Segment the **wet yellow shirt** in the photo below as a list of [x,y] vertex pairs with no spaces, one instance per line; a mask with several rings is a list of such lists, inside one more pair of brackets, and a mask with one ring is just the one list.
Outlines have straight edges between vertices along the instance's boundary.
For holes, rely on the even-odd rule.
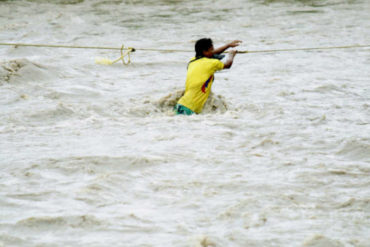
[[194,57],[191,61],[188,67],[184,96],[179,99],[178,103],[188,108],[197,113],[201,112],[206,101],[210,93],[212,84],[214,79],[214,74],[215,72],[224,68],[224,64],[220,60],[216,59],[203,57],[197,60],[196,61]]

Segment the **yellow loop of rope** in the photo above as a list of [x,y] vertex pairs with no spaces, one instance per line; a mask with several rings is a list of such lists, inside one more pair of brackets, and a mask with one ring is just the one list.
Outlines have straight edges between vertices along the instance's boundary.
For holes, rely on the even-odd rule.
[[[95,61],[97,64],[110,65],[115,63],[121,60],[123,64],[123,65],[127,65],[131,63],[131,59],[130,55],[135,49],[131,47],[125,48],[126,47],[122,44],[121,48],[120,49],[121,56],[115,60],[111,61],[110,59],[104,58],[96,58]],[[127,61],[125,61],[125,57],[127,56]],[[126,50],[125,51],[125,52],[122,51]]]
[[[125,48],[123,44],[122,44],[120,52],[121,54],[121,58],[123,65],[127,65],[131,63],[131,60],[130,55],[132,51],[132,49],[130,48],[125,49],[127,48]],[[124,60],[124,57],[127,56],[127,61]],[[124,51],[126,49],[126,50],[123,54],[123,49]]]

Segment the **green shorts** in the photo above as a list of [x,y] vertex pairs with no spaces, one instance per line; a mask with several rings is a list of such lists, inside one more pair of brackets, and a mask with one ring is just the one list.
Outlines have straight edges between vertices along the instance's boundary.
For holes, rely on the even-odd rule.
[[186,115],[191,115],[195,113],[196,112],[194,112],[188,108],[180,104],[176,104],[176,106],[174,108],[176,115],[181,115],[179,114]]

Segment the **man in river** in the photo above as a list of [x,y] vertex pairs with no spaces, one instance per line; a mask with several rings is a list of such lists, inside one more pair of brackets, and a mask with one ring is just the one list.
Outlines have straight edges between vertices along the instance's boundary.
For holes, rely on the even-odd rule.
[[195,45],[195,50],[196,54],[194,58],[192,58],[188,64],[188,68],[184,95],[180,98],[175,107],[176,114],[191,115],[195,113],[200,114],[205,103],[209,96],[214,78],[214,73],[219,70],[228,69],[232,66],[233,60],[237,52],[236,50],[231,50],[228,59],[224,64],[220,59],[224,56],[220,55],[220,54],[229,48],[238,46],[241,42],[240,40],[235,40],[216,49],[214,49],[212,40],[208,38],[204,38],[197,41]]

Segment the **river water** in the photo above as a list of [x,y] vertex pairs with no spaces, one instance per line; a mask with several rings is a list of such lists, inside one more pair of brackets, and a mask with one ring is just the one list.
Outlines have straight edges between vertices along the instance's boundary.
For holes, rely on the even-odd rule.
[[317,247],[346,246],[370,246],[370,48],[238,54],[231,69],[216,74],[212,95],[203,114],[189,116],[173,116],[171,106],[184,88],[187,61],[193,56],[193,52],[156,52],[139,50],[145,48],[193,50],[194,43],[198,38],[211,37],[216,47],[237,38],[244,41],[239,50],[255,50],[364,44],[370,44],[370,2],[366,0],[237,0],[221,1],[139,0],[123,1],[81,0],[21,1],[0,1],[0,42],[120,47],[122,44],[139,48],[132,55],[132,63],[126,67],[119,63],[109,66],[94,64],[95,57],[119,58],[119,51],[105,50],[44,48],[0,46],[0,246],[221,246],[302,246]]

